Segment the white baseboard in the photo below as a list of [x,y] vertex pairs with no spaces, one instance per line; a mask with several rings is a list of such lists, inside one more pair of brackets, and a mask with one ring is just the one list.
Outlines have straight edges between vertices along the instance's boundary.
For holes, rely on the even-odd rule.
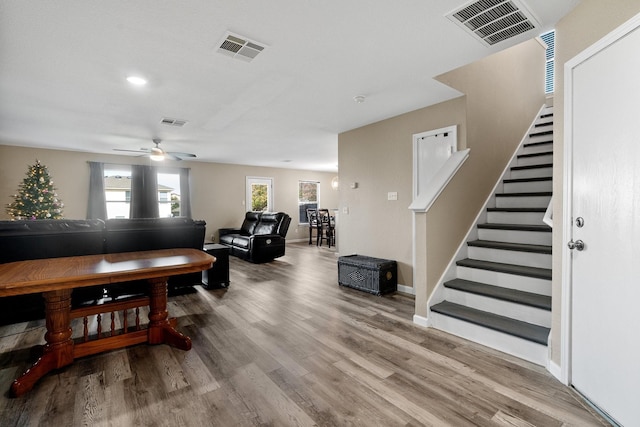
[[397,287],[397,291],[403,293],[416,296],[415,295],[415,288],[408,286],[398,284]]
[[551,360],[549,360],[548,366],[548,370],[555,378],[564,383],[564,381],[562,377],[562,370],[560,366]]
[[308,242],[308,238],[300,238],[296,239],[288,238],[286,240],[287,243],[300,242]]
[[414,314],[413,318],[413,322],[419,326],[428,327],[428,319],[425,317],[417,315]]

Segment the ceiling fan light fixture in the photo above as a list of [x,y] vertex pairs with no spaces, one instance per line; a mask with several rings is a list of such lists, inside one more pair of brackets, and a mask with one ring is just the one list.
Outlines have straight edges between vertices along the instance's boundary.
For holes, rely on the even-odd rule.
[[156,161],[163,161],[165,157],[164,151],[158,147],[155,147],[151,149],[150,157],[151,160]]

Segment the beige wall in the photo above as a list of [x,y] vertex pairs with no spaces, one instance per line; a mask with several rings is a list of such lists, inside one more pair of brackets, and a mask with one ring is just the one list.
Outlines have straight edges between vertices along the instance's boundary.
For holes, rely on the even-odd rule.
[[555,217],[553,235],[553,292],[552,296],[553,308],[551,361],[559,366],[561,359],[560,345],[556,344],[561,342],[560,330],[561,326],[561,315],[562,264],[563,256],[567,255],[563,242],[563,223],[561,219],[564,197],[563,193],[564,153],[564,64],[640,12],[640,0],[616,0],[615,2],[598,0],[582,0],[581,4],[556,25],[556,80],[554,106],[554,176],[553,180],[554,206]]
[[[412,135],[452,125],[459,125],[458,136],[464,140],[465,102],[462,97],[447,102],[408,113],[364,127],[340,134],[338,147],[340,171],[340,214],[338,236],[340,254],[345,255],[354,253],[396,260],[398,264],[398,283],[407,286],[413,285],[412,237],[412,213],[408,208],[412,201]],[[387,201],[387,192],[398,192],[398,201]],[[358,182],[358,188],[350,189],[350,183]],[[348,214],[343,213],[346,207]]]
[[[206,240],[211,240],[213,233],[219,228],[240,226],[245,213],[245,188],[246,176],[270,177],[274,179],[274,210],[288,212],[293,217],[288,234],[289,239],[306,239],[308,235],[306,226],[299,226],[297,214],[298,180],[318,180],[321,184],[321,207],[336,208],[338,204],[338,192],[331,189],[331,179],[338,174],[319,172],[187,161],[167,162],[166,166],[187,167],[191,169],[192,218],[205,220],[207,224]],[[29,165],[34,164],[37,159],[47,166],[57,188],[59,196],[65,205],[63,214],[65,218],[78,219],[86,218],[88,194],[89,161],[122,164],[143,164],[151,161],[144,158],[29,148],[4,145],[0,145],[0,203],[3,208],[13,200],[11,196],[17,192],[18,186],[24,179]],[[2,209],[0,219],[9,219],[6,210]]]
[[[438,80],[453,87],[466,95],[452,100],[353,130],[339,135],[339,157],[341,186],[340,209],[348,208],[349,215],[341,214],[339,231],[340,254],[359,253],[399,261],[399,284],[414,286],[416,294],[416,314],[426,316],[426,297],[431,293],[521,139],[544,102],[543,83],[544,49],[537,41],[532,40],[482,60],[441,75]],[[412,134],[458,124],[458,149],[471,148],[470,157],[424,218],[420,218],[417,230],[426,230],[415,237],[426,241],[426,259],[416,259],[416,277],[426,278],[426,283],[413,283],[414,266],[412,259],[413,232],[412,213],[408,210],[412,193]],[[388,191],[398,191],[398,201],[387,201]],[[358,182],[358,189],[349,189],[350,182]]]

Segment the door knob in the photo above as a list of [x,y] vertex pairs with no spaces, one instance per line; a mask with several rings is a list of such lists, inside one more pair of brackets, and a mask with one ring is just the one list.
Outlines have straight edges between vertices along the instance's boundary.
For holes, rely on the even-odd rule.
[[583,251],[585,247],[585,245],[583,241],[581,240],[576,240],[575,242],[572,240],[568,242],[568,247],[570,250],[574,250],[575,249],[579,251]]

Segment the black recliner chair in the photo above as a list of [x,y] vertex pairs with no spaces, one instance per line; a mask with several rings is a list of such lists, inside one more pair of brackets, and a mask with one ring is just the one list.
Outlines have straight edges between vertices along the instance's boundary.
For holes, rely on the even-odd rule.
[[220,243],[229,247],[231,255],[235,256],[254,263],[260,263],[267,262],[284,255],[285,251],[286,236],[291,220],[288,214],[281,212],[247,212],[242,225],[239,229],[233,228],[225,228],[219,229],[219,237]]

